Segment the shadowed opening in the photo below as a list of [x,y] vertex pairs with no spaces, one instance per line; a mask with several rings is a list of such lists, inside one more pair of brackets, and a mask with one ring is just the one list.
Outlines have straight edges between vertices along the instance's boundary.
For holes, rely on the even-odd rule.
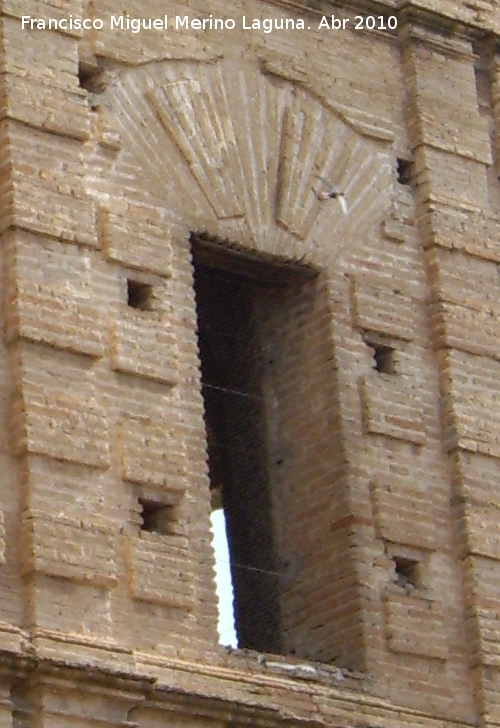
[[412,161],[405,159],[401,158],[397,160],[397,178],[399,183],[407,186],[411,185],[414,175],[414,165]]
[[170,533],[171,527],[173,520],[173,507],[164,503],[142,498],[139,498],[139,503],[141,507],[141,513],[142,521],[141,530],[156,533],[162,535],[166,535]]
[[280,467],[273,461],[270,465],[269,398],[266,386],[269,370],[274,366],[272,350],[279,350],[281,331],[273,323],[282,320],[281,309],[314,273],[306,267],[276,265],[193,238],[192,245],[200,354],[210,479],[214,505],[223,508],[227,533],[234,598],[234,618],[239,647],[271,652],[282,652],[280,628],[280,596],[282,588],[276,541],[277,515],[273,506],[272,467]]
[[141,282],[129,279],[127,281],[127,306],[141,310],[151,310],[153,306],[152,286]]
[[399,586],[405,587],[409,586],[414,587],[420,586],[421,579],[420,578],[420,564],[415,560],[399,556],[394,556],[393,559],[395,566],[396,581]]
[[373,364],[376,371],[381,373],[392,374],[396,373],[395,354],[394,348],[373,340],[368,339],[364,339],[367,346],[373,350]]

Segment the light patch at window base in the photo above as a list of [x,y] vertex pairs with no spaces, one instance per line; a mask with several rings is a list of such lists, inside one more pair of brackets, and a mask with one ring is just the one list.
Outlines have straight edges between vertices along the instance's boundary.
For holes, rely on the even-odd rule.
[[233,597],[233,588],[230,569],[229,549],[227,540],[224,513],[223,509],[219,509],[212,512],[211,519],[212,541],[215,554],[216,591],[219,603],[219,621],[218,628],[220,644],[227,646],[237,647],[238,643],[234,625]]

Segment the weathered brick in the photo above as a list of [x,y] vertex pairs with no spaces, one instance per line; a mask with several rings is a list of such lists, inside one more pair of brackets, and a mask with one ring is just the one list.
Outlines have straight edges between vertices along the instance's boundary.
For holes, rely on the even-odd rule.
[[162,604],[171,607],[188,610],[192,609],[192,580],[189,567],[189,556],[184,550],[176,547],[175,537],[162,538],[156,537],[152,534],[143,534],[141,538],[129,538],[127,545],[127,554],[129,574],[129,589],[134,598],[143,601]]
[[115,558],[115,540],[112,527],[95,519],[84,521],[67,514],[57,515],[47,512],[36,511],[23,514],[22,527],[28,550],[22,573],[36,572],[77,582],[86,582],[107,589],[114,587],[117,582]]
[[[498,420],[498,169],[499,81],[494,36],[500,29],[500,14],[493,0],[415,0],[396,10],[393,2],[345,4],[331,12],[350,22],[342,32],[317,28],[323,9],[313,3],[134,0],[119,8],[114,0],[2,0],[0,36],[0,191],[3,319],[0,416],[2,432],[0,506],[0,638],[6,686],[0,690],[0,725],[137,725],[294,722],[417,728],[500,723],[499,645],[500,575],[496,527],[500,460]],[[218,649],[209,502],[223,498],[228,524],[239,638],[246,651]],[[181,30],[128,32],[110,29],[109,17],[122,13],[131,17],[193,17],[305,18],[304,31]],[[103,31],[22,31],[20,15],[104,18]],[[393,30],[354,30],[356,14],[398,20]]]
[[423,445],[425,441],[425,428],[422,416],[422,405],[419,399],[418,391],[411,382],[390,374],[379,374],[363,378],[362,384],[362,395],[367,431],[373,434],[379,434],[412,442],[419,445]]

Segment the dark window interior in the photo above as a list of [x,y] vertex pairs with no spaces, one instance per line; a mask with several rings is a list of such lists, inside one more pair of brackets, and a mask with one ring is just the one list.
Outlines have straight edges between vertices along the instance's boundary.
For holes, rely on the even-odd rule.
[[267,651],[280,652],[280,621],[279,608],[280,578],[276,564],[275,529],[269,468],[268,437],[268,417],[263,385],[265,369],[273,364],[269,356],[269,331],[273,328],[268,326],[264,346],[262,320],[272,318],[278,299],[276,289],[300,285],[301,279],[296,272],[229,252],[194,239],[192,245],[199,343],[211,487],[221,492],[227,530],[234,595],[235,623],[239,647]]

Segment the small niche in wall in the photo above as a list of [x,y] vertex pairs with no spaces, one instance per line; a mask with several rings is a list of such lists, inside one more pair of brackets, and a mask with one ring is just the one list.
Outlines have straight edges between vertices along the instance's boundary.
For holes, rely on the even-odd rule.
[[408,186],[411,185],[414,175],[414,165],[412,161],[398,157],[397,162],[397,179],[400,184]]
[[94,64],[86,61],[80,61],[78,65],[78,78],[80,87],[90,92],[95,91],[95,82],[96,78],[101,72],[101,68]]
[[89,83],[93,76],[92,72],[84,63],[80,62],[78,66],[78,76],[79,86],[84,89],[88,90]]
[[401,556],[395,555],[392,558],[395,566],[396,584],[403,588],[418,588],[422,585],[421,580],[420,565],[418,561]]
[[141,509],[141,515],[142,523],[139,530],[162,535],[167,535],[172,533],[172,526],[174,522],[174,510],[172,506],[161,502],[143,498],[138,498]]
[[364,342],[369,348],[373,350],[373,367],[378,373],[394,374],[397,372],[396,367],[395,349],[387,344],[383,344],[370,338],[364,338]]
[[127,279],[127,304],[129,307],[144,311],[149,311],[153,310],[153,288],[151,285],[135,280]]

